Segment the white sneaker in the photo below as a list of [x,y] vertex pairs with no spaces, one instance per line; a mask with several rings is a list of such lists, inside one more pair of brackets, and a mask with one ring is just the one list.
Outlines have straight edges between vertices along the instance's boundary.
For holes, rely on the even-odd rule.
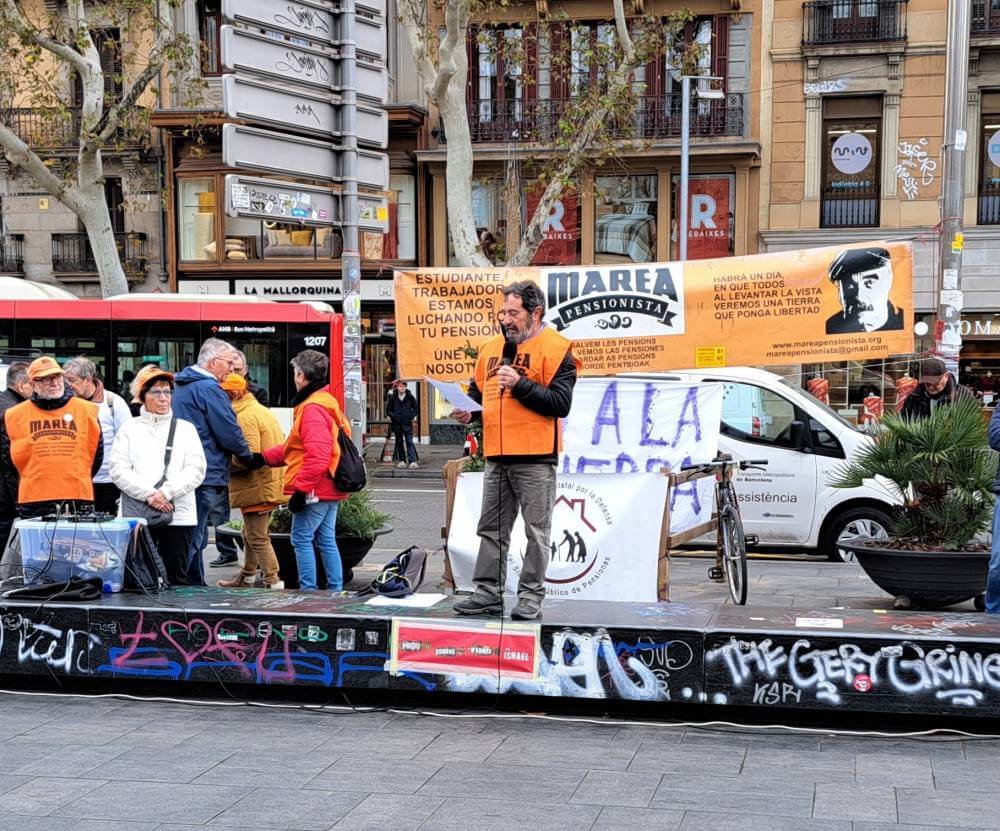
[[409,468],[411,469],[415,469],[419,468],[419,466],[418,462],[414,461],[409,464]]
[[405,461],[401,461],[396,464],[396,467],[400,469],[408,467]]
[[278,580],[270,584],[263,584],[265,588],[276,590],[284,590],[285,586],[284,581]]

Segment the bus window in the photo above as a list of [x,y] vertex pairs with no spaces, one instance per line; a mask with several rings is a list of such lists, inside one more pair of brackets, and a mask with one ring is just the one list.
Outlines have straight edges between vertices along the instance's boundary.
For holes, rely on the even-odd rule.
[[103,377],[107,376],[110,334],[108,325],[95,325],[94,321],[28,319],[17,321],[15,346],[25,349],[37,350],[39,354],[53,355],[60,364],[79,356],[87,357],[95,364]]
[[268,391],[270,407],[289,407],[294,391],[291,381],[287,344],[289,324],[256,322],[242,323],[228,323],[204,323],[202,331],[203,338],[218,337],[228,342],[246,354],[248,367],[248,377]]
[[113,357],[113,382],[108,385],[127,396],[127,383],[143,365],[152,364],[176,372],[194,363],[200,344],[198,323],[173,322],[166,326],[163,322],[115,322],[113,326],[115,353]]

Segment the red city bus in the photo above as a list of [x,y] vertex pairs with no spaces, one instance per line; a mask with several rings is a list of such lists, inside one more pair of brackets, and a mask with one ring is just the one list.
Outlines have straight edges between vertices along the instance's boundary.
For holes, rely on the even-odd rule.
[[326,304],[314,302],[287,303],[236,297],[204,295],[146,295],[119,296],[105,300],[75,299],[0,300],[0,353],[4,363],[41,354],[54,355],[60,363],[77,356],[86,356],[98,366],[108,388],[121,393],[138,369],[151,362],[174,372],[195,362],[201,342],[210,337],[220,337],[246,353],[250,378],[268,390],[272,407],[288,408],[295,393],[289,362],[298,352],[309,347],[325,353],[331,359],[331,391],[343,404],[343,319]]

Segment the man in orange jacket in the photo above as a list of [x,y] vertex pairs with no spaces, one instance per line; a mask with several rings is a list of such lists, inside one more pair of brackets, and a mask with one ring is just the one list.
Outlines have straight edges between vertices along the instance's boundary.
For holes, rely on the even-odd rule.
[[[537,620],[545,593],[544,580],[550,552],[551,519],[555,500],[557,456],[561,450],[561,418],[569,414],[579,363],[572,354],[570,342],[544,323],[545,298],[540,288],[528,280],[504,286],[500,320],[505,332],[487,341],[480,349],[469,396],[483,405],[483,445],[486,462],[481,513],[477,531],[481,541],[473,576],[476,589],[472,596],[456,603],[453,609],[463,615],[501,614],[510,535],[518,510],[523,515],[527,542],[518,588],[518,601],[511,612],[512,619]],[[451,414],[460,423],[469,424],[473,413],[457,410]]]
[[40,517],[64,507],[77,511],[92,509],[94,500],[93,477],[100,468],[103,458],[102,436],[96,405],[75,396],[65,383],[62,369],[53,357],[44,356],[34,360],[28,367],[28,378],[32,387],[31,398],[7,410],[0,428],[0,470],[11,492],[16,492],[18,513],[22,517]]

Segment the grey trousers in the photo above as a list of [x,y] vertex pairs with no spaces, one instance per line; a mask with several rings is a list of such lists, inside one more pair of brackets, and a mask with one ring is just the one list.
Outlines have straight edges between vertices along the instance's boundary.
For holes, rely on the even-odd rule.
[[552,464],[529,463],[525,464],[503,464],[486,461],[481,514],[477,530],[481,541],[473,575],[477,594],[492,600],[500,600],[506,582],[507,558],[511,531],[519,510],[523,516],[527,538],[527,545],[518,587],[518,597],[540,606],[545,596],[544,580],[550,552],[551,520],[556,490],[556,466]]

